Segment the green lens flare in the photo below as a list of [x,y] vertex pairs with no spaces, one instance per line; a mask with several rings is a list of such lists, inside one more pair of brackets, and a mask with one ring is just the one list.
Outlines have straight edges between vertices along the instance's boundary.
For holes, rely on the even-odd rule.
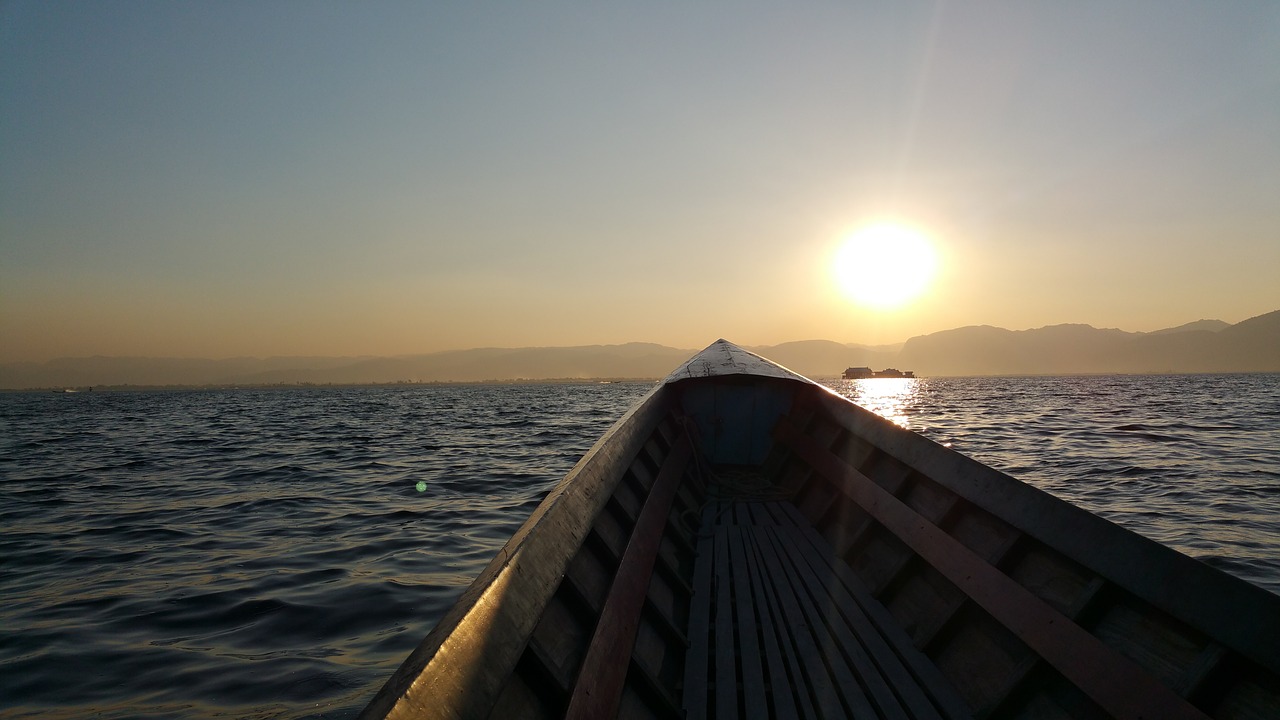
[[427,486],[426,482],[421,480],[416,483],[416,490],[420,493],[425,492]]

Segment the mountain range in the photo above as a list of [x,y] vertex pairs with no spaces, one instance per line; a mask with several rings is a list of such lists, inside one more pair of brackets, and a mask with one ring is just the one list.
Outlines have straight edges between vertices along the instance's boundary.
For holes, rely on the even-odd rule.
[[[836,377],[849,366],[894,367],[924,376],[1137,373],[1280,372],[1280,310],[1232,325],[1218,320],[1202,320],[1155,332],[1141,333],[1070,324],[1015,331],[989,326],[970,326],[914,337],[899,346],[869,346],[814,340],[747,348],[810,377]],[[0,390],[100,386],[203,386],[207,385],[344,384],[574,379],[659,379],[697,351],[646,343],[616,345],[525,348],[485,348],[396,357],[297,357],[200,359],[113,357],[64,358],[43,362],[0,364]]]

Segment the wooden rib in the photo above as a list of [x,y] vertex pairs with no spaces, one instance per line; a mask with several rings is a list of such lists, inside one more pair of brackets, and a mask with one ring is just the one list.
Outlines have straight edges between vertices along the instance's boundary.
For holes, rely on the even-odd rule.
[[667,615],[651,598],[647,598],[645,603],[649,613],[649,617],[655,630],[665,638],[666,642],[685,648],[689,645],[689,641],[684,632],[678,627],[674,618]]
[[1077,620],[1092,608],[1106,586],[1106,582],[1101,576],[1094,576],[1090,581],[1080,592],[1068,610],[1068,614],[1073,620]]
[[814,467],[817,472],[832,481],[910,547],[1102,707],[1117,718],[1145,719],[1206,718],[1204,714],[1136,665],[1069,620],[1040,599],[908,507],[902,501],[810,439],[781,423],[778,427],[778,437]]
[[838,497],[838,493],[826,483],[818,482],[815,477],[815,481],[811,483],[799,501],[798,505],[801,511],[816,525]]
[[918,566],[914,565],[919,556],[912,553],[906,553],[895,561],[890,563],[877,595],[885,605],[891,604],[891,599],[900,591],[903,584],[910,579],[913,570],[918,573]]
[[980,714],[991,717],[1007,714],[1013,705],[1020,700],[1026,701],[1018,697],[1019,689],[1033,677],[1045,664],[1042,658],[1033,654],[1025,657],[1016,664],[1006,680],[1003,689],[991,706],[980,710]]
[[[970,600],[962,591],[959,596],[947,605],[931,625],[916,635],[915,642],[917,646],[923,649],[929,649]],[[1015,546],[1019,544],[1025,536],[1021,533],[1015,532],[1007,537],[1000,547],[986,559],[993,565],[998,566],[1009,556]],[[1078,616],[1078,612],[1071,612],[1068,616],[1075,620]]]
[[[655,572],[660,572],[673,590],[687,597],[691,596],[693,588],[689,580],[679,569],[683,559],[677,557],[673,557],[671,552],[664,553],[660,552],[657,557]],[[669,533],[673,525],[669,523],[667,527]],[[694,554],[691,550],[688,558],[693,558]]]
[[[828,541],[838,555],[843,556],[866,540],[876,524],[870,516],[864,516],[857,518],[850,518],[842,509],[845,503],[833,503],[832,507],[843,516],[837,516],[822,534]],[[840,533],[835,533],[838,527]]]
[[1191,697],[1202,687],[1205,682],[1222,664],[1228,658],[1228,651],[1222,646],[1212,641],[1201,652],[1194,663],[1183,673],[1178,686],[1179,694],[1185,697]]
[[670,717],[681,717],[681,709],[678,702],[672,697],[664,683],[660,680],[657,672],[650,668],[638,657],[633,657],[628,673],[634,673],[637,682],[632,687],[640,686],[643,690],[642,694],[651,703],[657,705],[663,716]]
[[629,663],[617,661],[631,655],[650,577],[671,504],[691,454],[691,445],[683,438],[670,452],[657,477],[628,543],[585,658],[566,714],[567,718],[591,718],[612,717],[616,715]]

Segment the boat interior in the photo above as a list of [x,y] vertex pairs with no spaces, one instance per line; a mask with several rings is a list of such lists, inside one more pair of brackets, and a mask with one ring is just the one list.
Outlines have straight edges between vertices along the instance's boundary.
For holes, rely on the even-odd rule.
[[[380,716],[423,710],[457,717],[830,718],[1094,718],[1273,717],[1280,704],[1274,627],[1243,628],[1212,610],[1225,591],[1232,601],[1277,606],[1240,583],[1220,583],[1214,571],[913,434],[806,382],[728,376],[660,385],[582,459],[370,706]],[[1214,573],[1212,589],[1191,587],[1205,572]]]

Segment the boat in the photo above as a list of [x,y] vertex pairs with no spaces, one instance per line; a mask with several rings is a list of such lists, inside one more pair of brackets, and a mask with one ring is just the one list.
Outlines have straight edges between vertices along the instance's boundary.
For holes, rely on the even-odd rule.
[[845,370],[842,375],[842,379],[849,380],[881,378],[910,379],[914,379],[915,375],[913,371],[901,371],[891,367],[881,371],[874,371],[867,367],[863,366],[861,367],[850,367]]
[[897,379],[906,378],[915,378],[914,372],[910,371],[901,371],[894,368],[888,368],[886,369],[875,373],[873,377],[880,378],[893,378]]
[[801,376],[721,339],[685,363],[622,416],[569,471],[362,711],[362,718],[877,718],[1280,718],[1280,597],[1150,540],[887,421]]

